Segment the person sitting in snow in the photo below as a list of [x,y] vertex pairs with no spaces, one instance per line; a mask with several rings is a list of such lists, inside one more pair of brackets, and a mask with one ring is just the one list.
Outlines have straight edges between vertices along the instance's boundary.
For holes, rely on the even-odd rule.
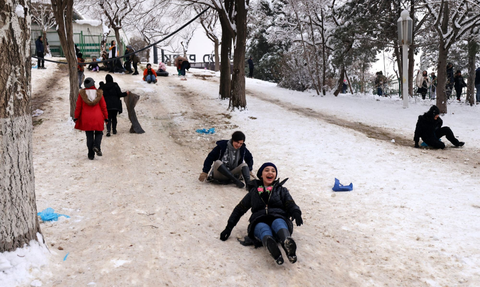
[[156,72],[158,76],[168,76],[169,74],[166,70],[166,65],[162,62],[161,61],[158,65],[158,68]]
[[147,67],[144,71],[144,75],[143,80],[146,81],[148,82],[146,83],[152,83],[150,82],[156,83],[157,81],[157,75],[155,71],[151,68],[151,64],[149,63],[148,62]]
[[[250,208],[252,213],[249,220],[248,235],[241,244],[246,245],[266,246],[265,247],[278,265],[284,264],[284,260],[278,245],[277,241],[281,244],[289,261],[294,264],[297,260],[296,251],[296,244],[291,235],[293,231],[293,219],[298,227],[303,224],[302,214],[300,209],[291,196],[287,188],[282,187],[286,180],[279,182],[277,178],[278,171],[275,165],[271,162],[267,162],[262,165],[256,174],[259,179],[250,183],[248,193],[237,205],[232,212],[228,220],[225,230],[221,232],[220,237],[221,241],[226,241],[229,237],[233,229],[240,219]],[[247,240],[252,244],[246,244]]]
[[[229,140],[221,140],[216,142],[217,146],[210,152],[204,162],[202,172],[198,178],[202,182],[206,180],[226,184],[231,182],[235,183],[237,187],[242,188],[246,185],[239,179],[240,175],[241,175],[246,184],[250,181],[251,171],[253,168],[253,159],[252,155],[246,147],[244,143],[245,141],[245,137],[244,133],[240,131],[237,131],[232,134],[232,138]],[[211,169],[210,176],[207,175]]]
[[419,148],[419,139],[421,138],[429,147],[443,149],[445,148],[445,144],[439,139],[444,136],[455,146],[459,147],[463,146],[465,143],[458,140],[454,135],[451,129],[447,126],[442,127],[443,123],[442,119],[439,117],[440,109],[434,104],[429,110],[429,111],[419,116],[417,122],[414,136],[415,148]]

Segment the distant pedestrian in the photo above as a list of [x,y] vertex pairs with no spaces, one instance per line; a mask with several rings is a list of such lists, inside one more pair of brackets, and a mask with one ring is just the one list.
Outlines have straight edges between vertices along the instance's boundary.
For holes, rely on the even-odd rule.
[[455,146],[459,147],[463,146],[465,143],[458,140],[454,135],[451,129],[446,126],[442,127],[443,123],[442,119],[439,117],[440,111],[436,105],[432,105],[428,112],[427,112],[422,115],[418,116],[418,118],[414,135],[415,148],[420,148],[419,142],[420,138],[430,147],[440,149],[445,149],[445,144],[439,139],[444,136]]
[[41,36],[39,36],[35,42],[37,59],[37,69],[45,69],[44,64],[44,54],[45,50],[44,48],[43,37]]
[[115,134],[117,134],[117,114],[122,114],[122,103],[120,98],[128,96],[130,93],[129,91],[125,92],[122,92],[118,84],[113,81],[113,77],[108,73],[105,78],[106,83],[100,82],[99,89],[103,90],[103,96],[105,100],[107,106],[108,116],[107,128],[107,132],[106,136],[109,137],[111,136],[111,130]]
[[[131,68],[131,62],[132,64],[131,57],[132,56],[128,56],[124,58],[126,59],[125,60],[124,65],[125,73],[129,74],[133,72]],[[131,53],[129,49],[131,46],[127,45],[126,50],[125,48],[124,56]]]
[[178,56],[175,60],[175,66],[176,66],[180,76],[182,77],[181,80],[186,80],[186,70],[189,70],[190,66],[190,64],[187,58],[180,56]]
[[348,89],[347,81],[345,78],[342,85],[342,93],[345,94],[347,93],[347,87]]
[[386,81],[386,77],[384,76],[383,75],[382,71],[380,71],[376,73],[375,84],[376,89],[377,87],[377,95],[379,96],[383,96],[384,88]]
[[[109,48],[109,59],[116,59],[117,55],[117,52],[116,41],[114,40],[111,41],[111,45]],[[111,74],[115,72],[115,65],[116,60],[113,60],[108,62]]]
[[421,74],[419,69],[417,76],[416,82],[417,88],[418,86],[417,92],[421,94],[423,100],[425,100],[428,89],[430,86],[430,79],[428,76],[428,75],[427,71],[423,71]]
[[457,70],[454,77],[454,85],[456,92],[457,101],[461,101],[460,97],[461,97],[462,92],[463,88],[467,86],[462,75],[460,70]]
[[83,55],[82,53],[78,53],[77,56],[78,57],[77,60],[78,64],[77,62],[78,77],[79,89],[82,89],[82,86],[84,74],[84,66],[85,60],[83,59]]
[[95,89],[95,82],[91,77],[86,78],[84,83],[85,89],[80,90],[76,103],[76,107],[74,116],[75,128],[80,130],[85,131],[86,135],[88,152],[88,159],[93,160],[96,152],[97,156],[102,156],[101,146],[102,136],[103,136],[104,122],[108,121],[108,115],[106,103],[103,97],[103,91]]
[[436,99],[436,93],[437,81],[438,83],[437,78],[434,72],[432,72],[431,75],[430,79],[431,85],[431,99]]
[[454,79],[453,64],[448,62],[446,70],[447,74],[446,87],[446,93],[447,99],[449,99],[453,91],[454,83]]
[[151,64],[149,63],[148,62],[147,67],[144,71],[143,76],[144,74],[143,80],[150,84],[151,82],[156,83],[157,81],[157,75],[154,69],[151,68]]
[[253,78],[254,66],[254,65],[253,61],[252,56],[250,56],[247,62],[248,62],[249,70],[249,78]]
[[476,90],[476,103],[477,105],[480,104],[480,68],[479,66],[476,70],[475,84]]

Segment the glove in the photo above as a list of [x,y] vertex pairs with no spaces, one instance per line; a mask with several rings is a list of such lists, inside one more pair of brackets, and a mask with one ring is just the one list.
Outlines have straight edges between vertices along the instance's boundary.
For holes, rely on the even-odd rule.
[[104,123],[108,123],[109,120],[107,119],[103,120],[106,122]]
[[73,121],[75,122],[79,119],[74,118]]
[[199,181],[204,182],[208,175],[207,173],[203,172],[202,172],[199,177],[199,179],[198,177]]
[[292,215],[292,222],[294,218],[295,221],[297,226],[301,226],[303,224],[303,220],[301,216],[301,212],[298,210],[296,210]]
[[224,231],[222,231],[220,235],[220,239],[223,241],[226,241],[229,237],[231,233],[232,230],[233,229],[227,226]]

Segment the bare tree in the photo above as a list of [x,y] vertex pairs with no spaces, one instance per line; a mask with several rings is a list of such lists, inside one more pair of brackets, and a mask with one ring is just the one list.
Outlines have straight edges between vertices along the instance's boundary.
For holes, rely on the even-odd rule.
[[79,86],[78,80],[77,59],[75,51],[73,36],[73,0],[51,0],[52,8],[57,24],[57,32],[59,36],[60,42],[68,64],[70,91],[69,97],[70,103],[70,115],[73,119],[75,110],[76,100],[78,96]]
[[436,103],[439,108],[441,113],[446,113],[448,96],[446,92],[446,82],[447,78],[446,69],[449,50],[453,44],[461,39],[470,31],[474,28],[480,26],[480,13],[471,13],[472,5],[478,7],[479,4],[468,0],[447,1],[449,0],[434,1],[424,0],[427,8],[434,21],[433,27],[435,28],[439,37],[439,45],[438,64],[437,69],[438,73],[437,82],[437,98]]
[[[214,70],[217,71],[219,70],[219,57],[220,37],[216,34],[218,34],[217,28],[217,24],[219,20],[218,15],[214,10],[209,10],[200,18],[200,22],[206,34],[207,38],[211,40],[214,44],[214,56],[215,66]],[[194,10],[198,13],[202,12],[201,11],[201,7],[196,6]]]
[[31,14],[32,22],[34,22],[42,28],[42,34],[44,41],[46,49],[45,48],[45,53],[49,54],[50,52],[48,44],[47,46],[48,40],[46,31],[55,25],[56,25],[55,18],[50,3],[46,1],[38,1],[40,2],[31,3]]
[[34,180],[34,173],[32,153],[32,141],[31,94],[30,32],[31,26],[28,0],[5,0],[0,15],[3,24],[0,36],[0,43],[7,43],[0,50],[0,60],[2,64],[0,71],[0,129],[0,201],[1,205],[0,212],[0,253],[14,250],[27,244],[32,240],[37,240],[37,233],[41,233],[37,215]]

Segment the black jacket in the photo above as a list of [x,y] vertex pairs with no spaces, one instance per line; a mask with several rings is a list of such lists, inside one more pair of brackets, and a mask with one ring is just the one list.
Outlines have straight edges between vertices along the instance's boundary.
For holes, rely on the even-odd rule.
[[115,110],[119,111],[119,114],[122,113],[122,104],[120,98],[123,97],[128,96],[126,92],[122,93],[120,88],[116,82],[108,82],[105,84],[101,84],[99,88],[103,90],[103,95],[107,106],[107,110]]
[[434,116],[439,114],[439,110],[437,106],[433,105],[429,110],[429,111],[419,116],[417,122],[414,137],[415,145],[418,145],[419,140],[421,137],[423,141],[430,146],[435,146],[442,145],[438,138],[436,136],[435,132],[441,128],[443,124],[443,120],[439,117],[435,121]]
[[462,89],[462,88],[467,86],[462,75],[456,75],[454,78],[454,83],[455,89]]
[[476,69],[475,85],[480,85],[480,67]]
[[[227,148],[228,142],[230,140],[221,140],[216,142],[217,146],[210,152],[204,162],[204,165],[202,171],[208,173],[214,161],[221,160]],[[240,149],[240,156],[238,160],[238,165],[240,165],[244,160],[248,166],[250,171],[253,169],[253,159],[252,155],[247,148],[244,143]]]
[[273,188],[269,198],[265,203],[256,188],[263,184],[261,180],[256,180],[249,185],[249,193],[237,204],[229,218],[227,227],[232,229],[246,212],[251,209],[252,215],[250,216],[248,230],[248,235],[253,241],[257,240],[254,236],[254,230],[256,225],[261,222],[271,224],[275,219],[280,218],[284,219],[288,226],[289,232],[293,234],[293,222],[289,219],[294,213],[298,212],[301,214],[300,208],[296,205],[287,188],[283,187],[278,180],[274,182]]

